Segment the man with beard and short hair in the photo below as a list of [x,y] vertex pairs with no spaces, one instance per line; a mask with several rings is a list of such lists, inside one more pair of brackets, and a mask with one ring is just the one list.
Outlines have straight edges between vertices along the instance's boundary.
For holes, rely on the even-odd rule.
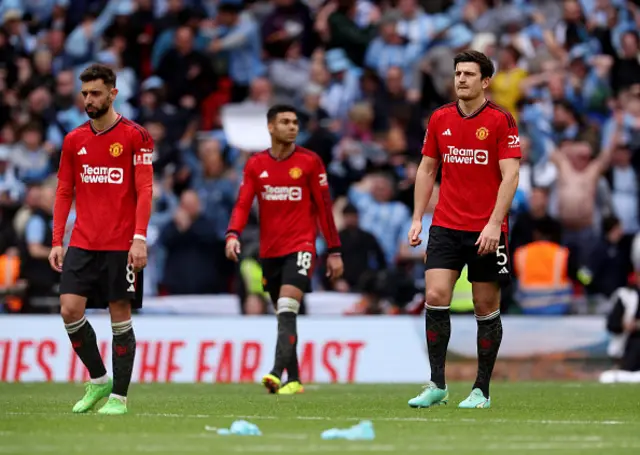
[[[132,326],[131,310],[141,306],[142,272],[147,260],[146,233],[151,213],[153,171],[152,167],[153,141],[145,129],[114,111],[113,103],[118,93],[115,73],[107,66],[95,64],[85,69],[80,76],[85,109],[91,120],[67,134],[63,143],[53,217],[52,249],[49,258],[51,267],[61,273],[60,294],[61,314],[73,348],[89,372],[91,380],[86,385],[86,394],[73,408],[73,413],[89,412],[101,399],[109,397],[107,403],[98,412],[102,414],[118,415],[127,413],[126,398],[134,364],[136,341]],[[113,382],[108,376],[97,345],[95,332],[85,317],[86,307],[110,309],[113,337]],[[66,258],[63,251],[63,239],[65,227],[75,192],[76,220]]]
[[458,407],[473,409],[490,407],[489,385],[502,338],[502,325],[500,315],[501,285],[508,285],[512,274],[507,241],[508,229],[508,215],[518,184],[521,153],[517,125],[511,114],[487,99],[485,94],[494,72],[493,64],[487,56],[477,51],[466,51],[457,55],[453,61],[455,89],[458,101],[444,105],[432,112],[422,150],[423,156],[416,175],[413,221],[408,236],[411,247],[421,244],[422,219],[434,188],[438,168],[442,165],[442,176],[438,199],[429,233],[426,255],[426,335],[431,372],[431,380],[420,395],[408,401],[411,407],[422,408],[447,403],[449,396],[445,376],[445,362],[451,330],[450,308],[454,287],[466,265],[468,281],[472,284],[473,303],[477,324],[478,371],[471,393]]

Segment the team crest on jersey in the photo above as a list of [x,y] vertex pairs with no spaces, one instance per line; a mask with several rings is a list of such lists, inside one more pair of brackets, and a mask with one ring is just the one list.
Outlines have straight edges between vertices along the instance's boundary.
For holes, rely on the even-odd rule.
[[296,179],[300,178],[302,175],[302,171],[300,168],[296,167],[289,169],[289,174],[291,178]]
[[476,133],[476,137],[480,140],[484,140],[488,137],[489,133],[489,131],[488,129],[484,127],[481,127],[477,129]]
[[111,144],[109,148],[110,155],[116,158],[122,154],[124,149],[122,144],[117,142],[112,144]]

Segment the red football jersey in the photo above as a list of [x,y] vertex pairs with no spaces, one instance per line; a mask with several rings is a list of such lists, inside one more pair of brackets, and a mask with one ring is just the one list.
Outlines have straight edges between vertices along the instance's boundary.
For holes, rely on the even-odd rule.
[[[495,206],[499,187],[502,181],[499,160],[511,158],[521,158],[519,135],[516,122],[509,112],[491,102],[487,101],[476,113],[466,117],[459,108],[457,102],[447,104],[435,110],[430,118],[422,151],[423,155],[436,159],[442,164],[442,177],[438,202],[435,209],[432,225],[466,231],[481,232],[488,222]],[[509,231],[506,217],[501,227],[504,232]]]
[[232,214],[228,230],[227,236],[239,236],[246,225],[254,196],[258,196],[260,232],[260,258],[278,257],[301,251],[316,252],[315,245],[319,223],[330,252],[336,251],[341,247],[332,212],[332,202],[329,190],[326,171],[320,157],[312,151],[296,146],[294,152],[283,160],[276,160],[267,149],[250,157],[246,164],[237,202]]
[[114,125],[104,131],[96,131],[90,121],[75,129],[66,136],[63,143],[54,211],[53,246],[61,246],[64,230],[75,192],[76,218],[69,246],[91,250],[114,251],[128,251],[135,234],[145,236],[151,212],[153,173],[152,163],[153,141],[146,129],[120,116]]

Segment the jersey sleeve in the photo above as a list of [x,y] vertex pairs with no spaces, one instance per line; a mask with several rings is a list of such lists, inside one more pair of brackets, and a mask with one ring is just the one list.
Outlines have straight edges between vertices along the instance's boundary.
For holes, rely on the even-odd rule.
[[148,226],[152,209],[153,179],[153,171],[152,160],[154,145],[153,140],[148,132],[144,129],[140,127],[140,131],[133,132],[133,143],[134,149],[133,158],[135,187],[137,199],[135,218],[135,235],[146,238]]
[[436,128],[437,120],[439,116],[438,113],[434,113],[430,118],[428,124],[423,143],[422,151],[422,155],[430,157],[436,159],[440,160],[440,155],[437,144],[437,135]]
[[74,156],[70,136],[67,135],[63,141],[59,168],[57,176],[57,185],[53,216],[53,224],[52,247],[62,246],[67,221],[73,201],[73,195],[75,183],[74,180]]
[[336,253],[340,251],[341,244],[339,236],[333,216],[333,205],[329,189],[328,178],[324,165],[317,155],[314,160],[314,164],[313,171],[310,177],[310,183],[311,195],[318,214],[318,221],[327,245],[329,253]]
[[498,126],[498,159],[521,158],[519,134],[516,121],[510,113],[506,112],[500,116],[500,122]]
[[239,237],[244,229],[247,223],[251,208],[256,192],[256,187],[254,179],[253,170],[255,158],[250,158],[245,165],[243,172],[243,176],[239,191],[238,198],[232,212],[228,228],[225,237]]

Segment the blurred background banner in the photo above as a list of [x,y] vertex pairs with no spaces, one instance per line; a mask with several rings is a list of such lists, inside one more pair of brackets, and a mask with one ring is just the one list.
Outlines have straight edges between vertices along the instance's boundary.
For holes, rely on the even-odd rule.
[[[364,328],[346,315],[365,315],[408,330],[397,336],[377,335],[403,356],[403,346],[423,347],[422,319],[395,321],[397,315],[420,315],[424,307],[424,256],[441,177],[422,219],[421,247],[412,249],[406,240],[414,207],[414,186],[427,122],[435,109],[457,99],[453,89],[454,55],[470,48],[487,54],[496,69],[486,96],[512,114],[518,125],[522,155],[518,187],[509,214],[509,249],[513,255],[514,281],[502,290],[501,315],[525,315],[512,320],[496,375],[510,378],[592,377],[576,357],[602,353],[607,330],[617,336],[626,358],[612,352],[609,364],[640,371],[640,313],[630,314],[615,293],[625,286],[637,293],[640,249],[640,0],[107,0],[0,0],[0,313],[59,313],[59,275],[48,267],[57,172],[63,138],[88,120],[78,78],[84,67],[97,62],[111,66],[117,74],[116,111],[147,129],[154,141],[154,200],[147,241],[149,257],[144,279],[145,307],[134,323],[148,328],[183,315],[206,331],[198,336],[216,338],[223,325],[217,318],[232,316],[233,341],[253,332],[251,315],[272,314],[272,305],[262,287],[262,271],[257,256],[259,215],[254,205],[242,238],[241,264],[230,263],[224,255],[224,238],[246,163],[252,154],[269,146],[266,113],[270,105],[285,102],[298,108],[300,131],[297,143],[316,152],[326,167],[345,264],[343,280],[326,280],[324,241],[318,238],[318,266],[313,273],[313,291],[301,307],[315,326],[321,313]],[[18,352],[31,353],[24,378],[55,359],[54,374],[66,376],[68,347],[61,321],[51,318],[30,338],[35,345],[15,345],[22,335],[6,335],[21,323],[3,323],[0,340],[12,349],[0,380],[14,376]],[[475,348],[474,325],[457,319],[451,353],[464,367],[448,369],[453,377],[471,377],[476,371],[464,362]],[[465,269],[454,291],[454,313],[473,310]],[[184,348],[180,357],[181,377],[193,381],[197,359]],[[355,371],[355,380],[381,380],[383,353],[376,369]],[[511,369],[512,360],[533,353],[545,354],[546,360]],[[165,340],[174,323],[148,333]],[[73,208],[64,237],[68,246],[76,215]],[[271,356],[271,342],[264,338],[262,362]],[[331,335],[341,323],[327,322],[325,328]],[[419,369],[425,358],[404,359]],[[428,379],[418,371],[402,380]]]
[[[225,317],[207,318],[188,316],[150,316],[136,318],[137,351],[133,382],[258,382],[271,365],[276,341],[275,321],[269,317]],[[428,380],[429,369],[425,346],[422,319],[405,316],[392,318],[308,316],[299,319],[299,350],[301,378],[304,383],[419,383]],[[496,371],[497,377],[519,378],[535,364],[536,371],[528,375],[539,379],[572,379],[589,377],[589,365],[605,360],[608,337],[600,318],[588,316],[559,319],[555,318],[507,316],[503,320],[504,338]],[[56,316],[0,316],[0,381],[17,382],[48,381],[65,382],[87,380],[85,370],[71,349],[66,334],[58,328]],[[476,320],[471,316],[453,317],[448,370],[452,379],[467,379],[475,374]],[[98,341],[106,365],[110,365],[111,336],[108,316],[95,315],[90,318],[98,336]],[[549,368],[563,359],[568,365],[560,371]]]
[[221,110],[222,128],[230,146],[249,152],[257,152],[269,148],[271,144],[270,137],[266,124],[267,107],[264,105],[257,105],[249,103],[242,104],[233,104],[224,106]]

